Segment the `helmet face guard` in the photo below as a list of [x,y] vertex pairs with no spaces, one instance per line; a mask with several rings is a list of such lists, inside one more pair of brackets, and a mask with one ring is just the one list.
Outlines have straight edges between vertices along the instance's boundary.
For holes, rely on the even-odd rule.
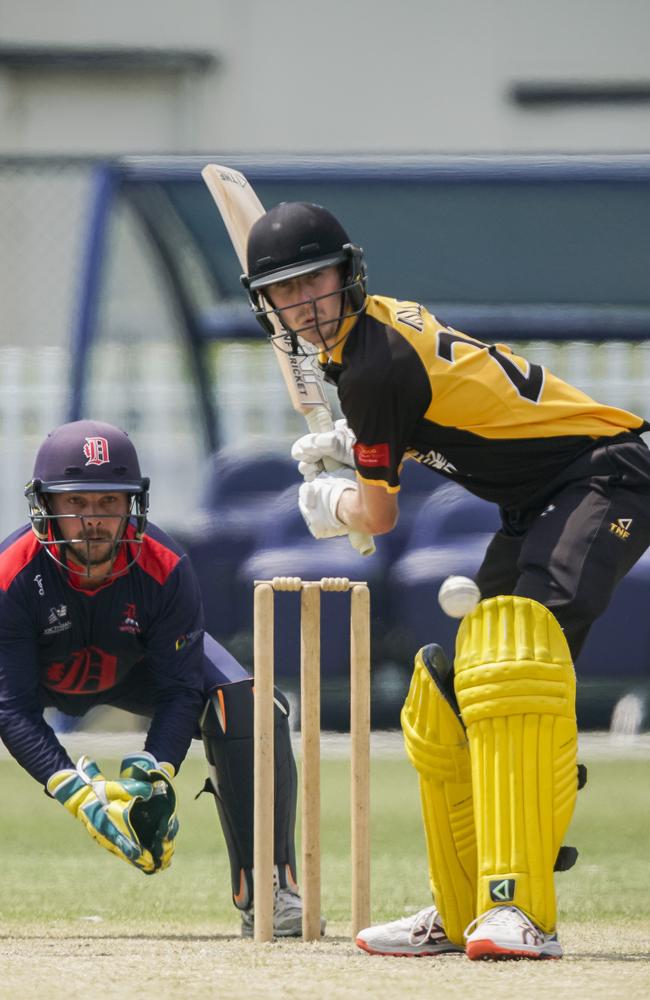
[[[51,558],[68,571],[80,575],[77,569],[71,569],[67,562],[67,549],[70,544],[86,544],[86,571],[83,575],[89,577],[92,563],[90,545],[99,540],[86,535],[85,520],[96,520],[96,515],[52,513],[49,497],[53,494],[78,493],[125,494],[130,498],[127,512],[119,515],[102,515],[102,521],[119,519],[122,523],[112,543],[112,552],[103,562],[114,562],[123,549],[126,553],[126,563],[105,578],[121,574],[138,560],[147,523],[149,479],[141,476],[136,450],[125,432],[111,425],[87,420],[63,425],[50,433],[39,449],[35,462],[33,479],[25,487],[32,530]],[[59,525],[59,521],[77,519],[82,526],[78,538],[64,538]]]
[[273,338],[279,335],[272,321],[274,315],[290,335],[293,354],[298,350],[297,338],[302,331],[315,328],[322,335],[318,323],[316,304],[323,296],[303,300],[312,305],[314,321],[298,330],[290,328],[268,293],[269,286],[331,267],[338,267],[341,274],[341,286],[331,294],[341,296],[341,307],[338,322],[357,315],[363,310],[366,294],[366,269],[361,248],[351,243],[345,230],[334,216],[321,206],[300,202],[280,204],[258,219],[251,229],[247,247],[248,274],[242,275],[241,280],[248,293],[252,310],[266,333]]
[[[49,555],[57,564],[76,576],[91,577],[90,569],[92,565],[91,544],[101,540],[87,535],[85,531],[86,521],[97,520],[97,515],[71,514],[57,514],[51,512],[47,495],[58,491],[45,489],[40,480],[32,480],[26,487],[25,494],[28,500],[32,530]],[[129,508],[124,515],[100,515],[103,521],[121,521],[120,529],[112,541],[112,551],[102,562],[115,562],[123,548],[126,553],[126,562],[117,570],[106,575],[107,579],[121,574],[139,559],[143,535],[142,524],[146,525],[148,506],[148,493],[146,489],[137,494],[129,494]],[[67,549],[73,544],[86,546],[85,571],[81,573],[76,567],[80,565],[74,553],[72,558],[75,563],[74,570],[67,561]],[[75,520],[80,522],[81,530],[77,537],[65,538],[60,529],[60,521]],[[132,523],[135,530],[127,535],[127,526]],[[97,492],[110,493],[119,491],[107,489]],[[80,489],[68,492],[91,492]]]
[[[338,318],[339,327],[344,320],[360,314],[364,307],[366,296],[366,276],[362,249],[347,243],[338,256],[313,263],[312,265],[283,270],[281,276],[274,274],[251,281],[247,275],[242,275],[241,280],[249,295],[250,304],[256,318],[269,337],[279,349],[286,350],[282,345],[284,338],[270,318],[275,317],[290,336],[292,346],[290,353],[298,353],[296,338],[307,330],[314,329],[320,334],[325,347],[325,340],[320,329],[316,306],[318,302],[338,295],[341,300],[341,308]],[[333,292],[296,301],[292,307],[311,303],[313,319],[302,327],[289,327],[281,309],[275,307],[268,293],[268,287],[273,284],[319,271],[332,266],[338,266],[341,273],[341,286]]]

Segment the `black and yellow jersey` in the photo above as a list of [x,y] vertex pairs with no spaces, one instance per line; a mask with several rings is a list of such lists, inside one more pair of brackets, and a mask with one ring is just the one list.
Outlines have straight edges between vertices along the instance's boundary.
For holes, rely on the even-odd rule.
[[537,364],[530,363],[503,344],[489,345],[442,324],[421,305],[380,296],[368,296],[363,313],[347,322],[343,340],[321,362],[328,378],[336,383],[343,413],[356,436],[355,457],[359,477],[393,492],[399,490],[399,473],[404,458],[412,458],[461,483],[476,495],[507,508],[524,506],[581,454],[592,449],[597,440],[650,429],[644,419],[624,410],[601,404]]

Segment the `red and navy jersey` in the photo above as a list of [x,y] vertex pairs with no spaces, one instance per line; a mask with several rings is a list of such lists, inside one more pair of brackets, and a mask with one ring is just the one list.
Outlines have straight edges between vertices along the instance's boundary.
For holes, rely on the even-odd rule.
[[[153,715],[145,746],[157,759],[169,761],[177,768],[185,757],[202,707],[203,612],[198,583],[186,555],[164,532],[149,523],[136,563],[127,568],[126,546],[122,545],[113,571],[119,573],[97,590],[87,589],[49,556],[27,525],[0,544],[0,736],[12,755],[33,777],[44,783],[58,769],[71,766],[70,758],[43,717],[43,704],[53,703],[76,716],[104,702],[129,683],[136,671],[145,672]],[[125,537],[134,539],[135,529],[129,524]]]
[[462,484],[471,492],[506,509],[528,505],[581,454],[594,448],[597,441],[650,429],[646,421],[632,413],[597,402],[539,365],[530,363],[503,344],[489,345],[444,325],[419,304],[378,296],[368,296],[360,317],[345,321],[344,337],[328,358],[320,359],[328,377],[337,384],[341,408],[357,439],[355,455],[358,476],[393,493],[399,490],[400,464],[410,457]]

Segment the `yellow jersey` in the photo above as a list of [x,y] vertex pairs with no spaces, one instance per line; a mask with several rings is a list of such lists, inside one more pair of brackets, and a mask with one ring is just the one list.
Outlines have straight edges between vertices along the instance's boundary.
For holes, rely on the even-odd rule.
[[593,448],[600,439],[649,430],[646,420],[622,409],[601,404],[536,363],[531,363],[502,344],[489,345],[441,323],[420,304],[368,295],[363,313],[344,322],[341,340],[328,357],[320,356],[327,379],[336,383],[342,411],[356,436],[355,457],[358,476],[392,492],[399,490],[399,475],[403,459],[410,457],[464,485],[470,491],[505,508],[525,506],[580,455]]

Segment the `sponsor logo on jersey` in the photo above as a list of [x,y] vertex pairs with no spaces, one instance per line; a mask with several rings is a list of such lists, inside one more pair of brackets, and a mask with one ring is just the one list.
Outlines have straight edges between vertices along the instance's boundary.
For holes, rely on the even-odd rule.
[[390,451],[388,443],[384,443],[369,445],[357,441],[353,447],[356,460],[359,465],[367,467],[388,467],[390,463]]
[[132,603],[126,603],[125,607],[122,614],[122,621],[118,627],[119,631],[133,634],[137,634],[141,632],[141,628],[137,619],[137,614],[136,605]]
[[36,584],[39,596],[45,596],[45,591],[41,574],[37,574],[34,578],[34,583]]
[[610,533],[614,534],[616,537],[624,541],[628,539],[630,535],[630,531],[633,520],[632,518],[619,518],[610,524]]
[[427,454],[412,450],[408,454],[421,464],[434,470],[443,472],[449,475],[454,475],[458,470],[443,454],[435,450],[430,450]]
[[109,462],[109,447],[107,439],[103,437],[86,437],[83,449],[83,453],[87,460],[85,465],[101,465]]
[[179,651],[197,640],[202,634],[204,630],[200,629],[179,636],[175,643],[175,647],[176,651]]
[[64,603],[56,607],[51,607],[48,616],[49,627],[45,628],[43,634],[46,635],[56,634],[70,629],[72,625],[67,616],[67,607]]
[[396,309],[396,317],[399,322],[410,327],[418,332],[422,332],[424,328],[424,321],[422,315],[422,306],[414,303],[408,303]]

